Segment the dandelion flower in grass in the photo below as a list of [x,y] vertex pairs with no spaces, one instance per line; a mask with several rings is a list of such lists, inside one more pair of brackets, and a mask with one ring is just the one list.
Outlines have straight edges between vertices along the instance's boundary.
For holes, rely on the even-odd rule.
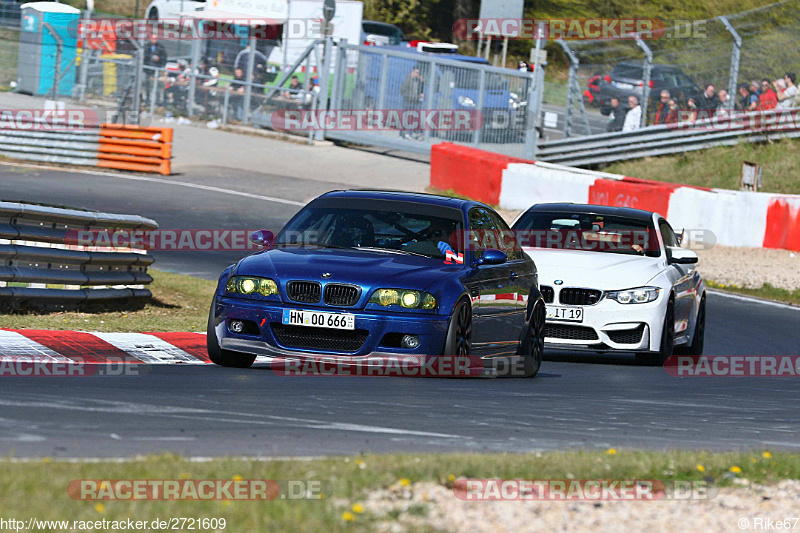
[[355,520],[355,516],[352,512],[347,511],[343,513],[342,512],[341,519],[345,521],[351,521]]
[[190,474],[188,473],[182,473],[179,475],[179,479],[186,480],[186,479],[190,479]]
[[406,478],[403,478],[399,480],[399,483],[401,487],[405,487],[409,485],[410,484],[410,480]]
[[105,509],[105,507],[103,503],[96,503],[94,507],[95,511],[99,513],[104,513]]
[[364,512],[364,507],[361,503],[357,503],[352,505],[351,510],[355,513],[360,514]]
[[232,477],[233,480],[238,482],[243,480],[243,478],[242,476],[237,474]]
[[762,457],[768,459],[772,458],[772,454],[770,452],[766,451],[762,453]]
[[736,465],[729,467],[729,471],[735,474],[739,474],[742,473],[742,469],[738,466],[734,466]]
[[705,468],[702,464],[698,464],[697,463],[696,468],[699,472],[705,472],[706,469]]
[[449,480],[447,481],[454,482],[456,480],[456,476],[452,474],[450,474],[447,479]]
[[617,450],[614,448],[609,448],[605,453],[609,455],[615,455],[617,454]]

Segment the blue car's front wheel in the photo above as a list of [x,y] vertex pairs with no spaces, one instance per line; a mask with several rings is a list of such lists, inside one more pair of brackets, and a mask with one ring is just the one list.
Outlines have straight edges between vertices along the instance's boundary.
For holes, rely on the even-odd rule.
[[207,329],[207,350],[211,361],[220,366],[238,368],[249,368],[255,360],[256,356],[227,350],[221,349],[218,343],[216,332],[214,326],[214,318],[213,314],[214,306],[213,302],[209,314]]
[[461,299],[455,307],[451,317],[443,353],[445,355],[465,356],[470,354],[471,350],[472,328],[472,310],[470,305],[465,299]]

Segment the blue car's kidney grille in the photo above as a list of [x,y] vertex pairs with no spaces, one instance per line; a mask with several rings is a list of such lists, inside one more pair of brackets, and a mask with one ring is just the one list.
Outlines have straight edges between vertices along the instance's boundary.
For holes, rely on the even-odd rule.
[[357,287],[349,285],[335,284],[327,284],[324,291],[324,301],[327,305],[342,306],[354,306],[358,301],[360,293],[360,289]]
[[368,336],[368,331],[363,329],[349,330],[338,330],[334,329],[287,325],[279,323],[271,323],[272,332],[279,344],[287,348],[311,349],[332,352],[344,352],[349,353],[358,351],[364,344]]
[[320,301],[321,287],[318,282],[302,281],[292,281],[287,284],[287,297],[291,300],[303,303],[317,303]]

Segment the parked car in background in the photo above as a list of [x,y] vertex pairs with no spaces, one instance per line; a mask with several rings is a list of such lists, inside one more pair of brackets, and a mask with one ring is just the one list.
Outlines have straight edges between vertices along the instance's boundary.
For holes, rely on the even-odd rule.
[[[621,102],[626,103],[629,96],[636,96],[641,103],[644,93],[644,68],[640,62],[632,61],[624,61],[616,64],[609,75],[593,80],[593,84],[599,88],[592,91],[596,98],[591,103],[600,106],[610,105],[610,98],[617,97]],[[689,98],[696,98],[703,92],[692,79],[683,72],[680,67],[674,65],[658,64],[653,64],[651,69],[649,85],[650,89],[649,98],[650,102],[657,101],[662,90],[668,90],[672,99],[684,106]]]
[[176,19],[181,17],[183,13],[204,9],[207,0],[153,0],[148,6],[145,12],[145,17],[151,20]]
[[400,28],[392,24],[374,21],[362,21],[361,44],[383,46],[387,45],[396,46],[407,42],[407,39]]

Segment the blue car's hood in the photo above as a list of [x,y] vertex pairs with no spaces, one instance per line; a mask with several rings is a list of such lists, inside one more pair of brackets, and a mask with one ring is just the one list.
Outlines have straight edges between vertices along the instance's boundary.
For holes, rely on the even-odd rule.
[[[435,281],[446,275],[451,275],[463,269],[461,265],[445,264],[443,260],[432,259],[418,256],[354,250],[311,248],[277,248],[249,256],[240,261],[236,269],[236,275],[244,275],[268,277],[282,285],[291,280],[308,280],[337,282],[357,284],[365,289],[384,288],[402,288],[424,290]],[[330,278],[323,278],[322,273],[331,273]]]

